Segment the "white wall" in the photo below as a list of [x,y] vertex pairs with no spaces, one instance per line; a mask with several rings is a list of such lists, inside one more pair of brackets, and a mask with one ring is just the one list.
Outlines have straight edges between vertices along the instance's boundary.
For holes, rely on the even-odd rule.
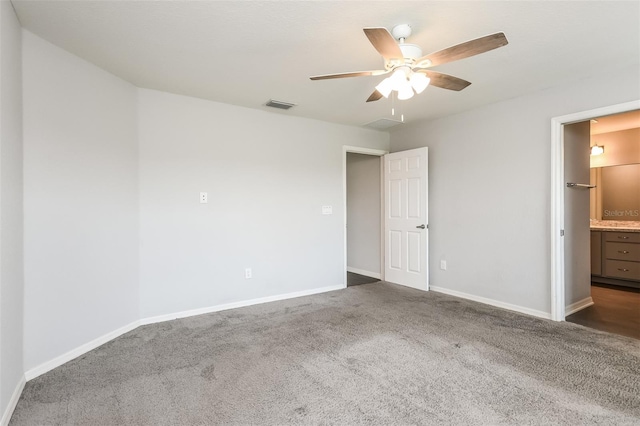
[[23,35],[24,145],[25,366],[28,370],[139,318],[138,263],[137,92],[135,87],[25,31]]
[[[552,117],[625,102],[640,98],[640,69],[636,67],[603,71],[595,77],[428,122],[397,127],[391,134],[391,147],[393,152],[423,146],[429,146],[430,200],[430,257],[431,285],[547,313],[550,309],[550,121]],[[447,271],[439,270],[439,259],[448,260]]]
[[347,263],[348,267],[358,273],[368,272],[367,276],[379,277],[381,270],[380,260],[381,252],[381,158],[376,156],[353,153],[347,153]]
[[[259,298],[314,290],[343,284],[342,145],[389,149],[389,134],[276,114],[136,88],[24,30],[23,39],[24,119],[24,268],[25,272],[24,371],[38,372],[70,358],[70,353],[120,328],[149,317]],[[209,204],[199,204],[198,193],[208,191]],[[322,205],[333,205],[334,215],[321,215]],[[244,267],[252,267],[254,279],[244,280]]]
[[0,417],[7,416],[13,407],[11,398],[24,376],[23,359],[23,241],[22,150],[22,89],[21,62],[21,32],[20,25],[9,1],[1,0],[0,5]]
[[[389,136],[385,133],[233,106],[154,91],[140,89],[139,94],[141,269],[141,313],[143,318],[222,304],[343,284],[344,259],[343,242],[342,145],[387,149]],[[209,204],[199,204],[198,197],[201,191],[208,192]],[[321,215],[322,205],[332,205],[334,215]],[[253,271],[253,279],[244,279],[244,270],[250,267]]]

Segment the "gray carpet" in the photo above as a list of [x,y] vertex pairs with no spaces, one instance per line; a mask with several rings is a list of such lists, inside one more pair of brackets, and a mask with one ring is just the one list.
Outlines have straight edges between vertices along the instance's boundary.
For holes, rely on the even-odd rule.
[[550,424],[577,425],[593,424],[640,425],[640,341],[600,332],[569,323],[554,323],[431,292],[425,293],[381,282],[348,288],[344,290],[151,325],[138,328],[73,361],[27,383],[10,425],[73,424],[93,425],[288,424]]

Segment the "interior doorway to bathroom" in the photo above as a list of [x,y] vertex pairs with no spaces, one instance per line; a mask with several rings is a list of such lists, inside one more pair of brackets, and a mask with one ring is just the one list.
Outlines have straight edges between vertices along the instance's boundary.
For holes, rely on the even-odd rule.
[[[566,197],[568,183],[585,184],[574,188],[575,194],[589,195],[588,212],[580,215],[587,217],[582,234],[594,236],[593,224],[609,228],[620,224],[608,217],[603,217],[602,193],[596,193],[595,188],[600,185],[599,191],[607,186],[596,180],[596,167],[604,167],[613,173],[613,167],[630,163],[640,163],[640,101],[555,118],[552,122],[553,132],[553,161],[552,240],[553,244],[552,255],[552,313],[554,319],[575,322],[588,326],[637,338],[633,333],[640,329],[639,293],[631,279],[607,283],[608,278],[601,277],[609,274],[600,269],[612,255],[601,253],[594,262],[594,251],[590,251],[589,260],[576,261],[572,245],[576,244],[574,232],[576,225],[566,214],[576,207],[570,197]],[[597,144],[596,153],[603,147],[608,156],[590,156],[589,167],[590,175],[585,182],[567,182],[565,173],[571,166],[566,163],[573,160],[567,156],[566,143],[574,143],[571,136],[567,137],[566,129],[579,122],[589,125],[589,140],[586,150]],[[579,269],[578,274],[585,272],[589,278],[589,294],[580,300],[571,300],[571,274]],[[615,144],[622,135],[627,137],[631,151],[636,153],[626,158],[621,154],[626,151]],[[622,228],[640,226],[638,222],[629,217]],[[633,196],[616,197],[628,202]],[[634,132],[639,133],[635,137],[627,135]],[[630,208],[626,208],[627,212],[634,211]],[[589,248],[589,239],[585,245]],[[562,152],[562,158],[557,157]],[[635,259],[625,259],[631,262]]]
[[[566,320],[597,329],[640,339],[640,109],[611,115],[594,117],[588,120],[567,125],[564,130],[565,176],[568,186],[565,190],[565,288]],[[583,225],[581,218],[586,222],[588,209],[588,228]],[[580,163],[588,161],[588,169]],[[576,161],[576,157],[585,157]],[[571,168],[579,166],[577,171]]]

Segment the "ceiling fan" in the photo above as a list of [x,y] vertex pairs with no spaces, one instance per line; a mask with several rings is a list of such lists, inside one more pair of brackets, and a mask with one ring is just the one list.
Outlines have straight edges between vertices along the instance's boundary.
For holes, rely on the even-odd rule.
[[313,76],[310,80],[319,80],[365,76],[376,76],[391,73],[391,75],[378,84],[366,102],[377,101],[383,97],[387,98],[395,90],[399,100],[410,99],[415,93],[420,94],[430,84],[434,86],[455,91],[459,91],[470,85],[468,81],[449,75],[435,71],[428,70],[428,68],[480,54],[503,46],[509,43],[504,34],[500,32],[475,39],[423,56],[420,47],[414,44],[405,43],[406,38],[411,35],[411,27],[404,23],[393,28],[391,33],[384,27],[366,28],[362,29],[371,43],[384,59],[385,63],[385,70],[362,71]]

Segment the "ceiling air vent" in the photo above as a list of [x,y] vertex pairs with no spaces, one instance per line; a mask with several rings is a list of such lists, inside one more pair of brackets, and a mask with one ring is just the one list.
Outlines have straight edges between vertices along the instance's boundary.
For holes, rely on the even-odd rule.
[[269,107],[277,108],[280,109],[287,110],[295,106],[296,106],[296,104],[284,102],[282,101],[273,100],[269,100],[265,105]]
[[365,127],[369,127],[378,130],[385,130],[400,124],[402,124],[402,122],[401,121],[384,118],[380,118],[380,119],[364,124]]

